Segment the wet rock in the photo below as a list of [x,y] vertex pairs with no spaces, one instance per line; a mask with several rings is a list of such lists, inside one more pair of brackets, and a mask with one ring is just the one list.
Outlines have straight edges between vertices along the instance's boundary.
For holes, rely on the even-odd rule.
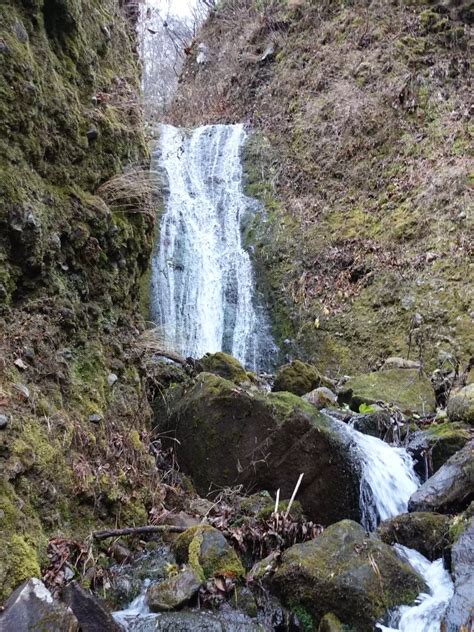
[[360,415],[353,416],[351,420],[352,426],[357,430],[365,434],[383,439],[388,433],[392,433],[394,424],[390,412],[382,409],[373,412]]
[[227,577],[240,578],[244,576],[245,572],[241,562],[237,554],[219,530],[206,525],[192,527],[180,535],[172,546],[179,563],[189,562],[201,581],[220,575]]
[[233,357],[223,352],[219,352],[214,354],[207,354],[199,360],[196,366],[198,370],[214,374],[238,384],[249,380],[249,378],[247,373],[241,364]]
[[447,412],[448,416],[451,421],[458,421],[474,425],[474,384],[470,384],[456,392],[451,394],[448,401],[447,408]]
[[436,408],[435,394],[430,380],[413,369],[388,369],[383,371],[360,375],[349,379],[346,383],[340,395],[340,401],[347,402],[353,410],[358,411],[361,404],[374,404],[378,402],[383,402],[397,406],[405,414],[415,413],[422,415],[434,412]]
[[121,542],[117,541],[110,546],[109,552],[113,559],[119,563],[123,563],[127,561],[131,558],[132,554],[130,550],[124,545]]
[[279,368],[276,375],[273,390],[274,392],[283,391],[289,392],[300,396],[310,392],[320,386],[321,382],[321,377],[317,370],[312,365],[296,360]]
[[187,567],[176,575],[158,584],[154,584],[149,587],[146,594],[146,601],[151,611],[156,612],[173,610],[189,602],[199,589],[202,583],[201,579],[197,575],[191,567]]
[[397,543],[416,550],[428,559],[432,561],[441,557],[445,548],[450,544],[450,537],[449,533],[451,522],[451,518],[445,515],[427,512],[415,512],[397,516],[381,523],[378,529],[378,534],[384,543],[392,545]]
[[424,481],[431,476],[452,456],[466,445],[472,435],[468,426],[456,423],[444,422],[446,423],[434,424],[430,425],[426,430],[415,431],[411,436],[407,445],[407,449],[414,459],[416,472]]
[[120,632],[121,629],[113,619],[111,614],[99,599],[84,589],[79,583],[74,581],[66,586],[63,592],[63,600],[67,604],[74,614],[79,624],[81,632]]
[[465,509],[474,497],[474,441],[471,441],[461,450],[454,455],[431,477],[410,497],[408,508],[410,512],[421,511],[427,511],[443,513],[456,513]]
[[317,388],[303,396],[303,400],[304,399],[313,405],[318,409],[327,408],[333,406],[337,406],[337,396],[328,388],[323,386]]
[[176,560],[168,546],[159,546],[157,549],[136,558],[127,563],[122,563],[118,566],[113,567],[111,573],[111,587],[108,596],[109,601],[119,608],[123,607],[130,603],[141,592],[143,581],[148,580],[153,582],[157,582],[168,578],[170,569],[176,568]]
[[173,432],[180,443],[173,442],[182,471],[191,476],[198,493],[207,494],[211,484],[221,486],[242,484],[247,488],[266,490],[273,494],[280,488],[282,498],[290,498],[300,473],[305,473],[297,496],[308,518],[322,524],[329,524],[348,516],[356,520],[360,519],[359,496],[360,469],[356,456],[352,453],[350,437],[340,428],[339,423],[291,393],[273,393],[251,392],[219,377],[202,372],[190,388],[176,387],[170,391],[167,401],[168,417],[159,416],[159,429],[171,436]]
[[54,600],[51,594],[41,580],[34,578],[29,580],[16,589],[5,603],[3,611],[0,615],[0,630],[7,632],[26,632],[47,630],[49,632],[78,632],[80,628],[77,620],[70,608],[61,603]]
[[474,584],[474,518],[471,518],[470,522],[466,528],[452,548],[451,557],[452,572],[454,580],[454,594],[448,606],[443,623],[443,631],[448,632],[457,632],[461,630],[472,630],[474,627],[474,611],[473,606]]
[[220,632],[261,632],[262,628],[258,623],[248,617],[244,613],[238,612],[229,607],[215,612],[211,612],[204,610],[185,610],[174,612],[157,613],[154,617],[138,618],[132,615],[127,622],[127,628],[128,632]]
[[376,621],[390,608],[400,604],[411,604],[424,587],[424,582],[408,565],[401,562],[393,550],[373,535],[368,535],[358,523],[347,520],[329,526],[318,538],[306,543],[295,545],[283,553],[281,566],[276,571],[272,584],[286,603],[303,608],[313,619],[314,628],[328,612],[333,613],[345,625],[352,626],[360,632],[372,632]]

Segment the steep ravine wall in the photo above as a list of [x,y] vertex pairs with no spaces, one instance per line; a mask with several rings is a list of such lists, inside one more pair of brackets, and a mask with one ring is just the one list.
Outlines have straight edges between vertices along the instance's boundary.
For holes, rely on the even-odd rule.
[[[472,3],[440,3],[423,1],[313,2],[306,0],[226,0],[212,13],[189,55],[172,114],[174,123],[190,126],[204,123],[246,121],[255,133],[246,153],[248,192],[262,199],[267,211],[248,234],[274,318],[277,338],[289,355],[306,358],[337,374],[372,368],[389,355],[421,356],[429,370],[451,353],[464,364],[474,352],[472,265],[472,218],[469,201],[473,175],[471,158],[472,128],[469,96],[471,77]],[[205,45],[206,62],[197,64],[198,43]]]
[[[0,261],[0,600],[24,578],[41,573],[48,537],[82,537],[102,524],[143,524],[159,488],[147,443],[149,413],[138,354],[134,345],[140,323],[136,315],[140,279],[149,259],[154,222],[147,210],[147,194],[121,175],[130,170],[148,170],[148,152],[143,133],[139,91],[140,71],[134,31],[134,3],[116,0],[3,0],[0,13]],[[119,175],[121,179],[101,197],[97,194],[99,187]]]

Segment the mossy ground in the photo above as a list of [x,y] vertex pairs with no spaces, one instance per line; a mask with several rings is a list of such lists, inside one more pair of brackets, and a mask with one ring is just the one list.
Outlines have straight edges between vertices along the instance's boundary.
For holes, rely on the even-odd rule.
[[3,124],[0,151],[0,412],[8,417],[7,429],[0,431],[0,466],[3,476],[0,493],[0,601],[24,578],[41,573],[49,536],[81,538],[103,525],[143,524],[161,491],[154,462],[149,453],[149,410],[143,381],[143,360],[133,346],[140,320],[136,316],[140,279],[147,266],[153,235],[153,221],[136,191],[111,208],[97,193],[101,184],[131,168],[148,168],[148,151],[143,133],[139,100],[140,70],[133,27],[118,2],[111,0],[7,0],[0,6],[0,117]]
[[[424,323],[411,339],[411,357],[422,355],[427,367],[434,367],[439,351],[448,351],[466,360],[473,354],[472,289],[466,282],[471,270],[472,224],[469,208],[469,160],[473,129],[468,116],[463,114],[470,83],[468,10],[422,2],[372,2],[368,12],[360,3],[323,4],[304,1],[290,9],[288,3],[269,0],[258,3],[222,4],[199,37],[209,48],[209,63],[199,66],[192,55],[188,60],[174,111],[174,121],[184,124],[249,120],[256,133],[246,148],[247,192],[261,200],[265,209],[247,230],[247,244],[252,245],[259,282],[266,291],[277,339],[288,353],[315,363],[322,370],[343,373],[365,370],[389,355],[408,355],[413,314],[420,313]],[[276,49],[273,58],[264,62],[259,58],[271,42]]]

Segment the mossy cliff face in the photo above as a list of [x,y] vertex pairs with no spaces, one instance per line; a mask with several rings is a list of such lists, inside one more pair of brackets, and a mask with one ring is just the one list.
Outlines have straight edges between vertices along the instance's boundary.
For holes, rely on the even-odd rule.
[[174,112],[178,124],[249,121],[256,132],[247,149],[248,193],[264,201],[265,211],[248,230],[247,241],[252,244],[261,284],[266,290],[279,342],[290,339],[290,354],[316,363],[323,370],[350,372],[366,369],[385,356],[407,354],[411,335],[411,357],[421,354],[427,366],[434,367],[439,351],[451,352],[466,360],[473,352],[472,289],[469,285],[472,218],[468,214],[469,183],[472,179],[468,157],[473,131],[464,105],[470,88],[469,39],[471,15],[468,4],[411,2],[349,2],[339,3],[266,1],[224,2],[212,15],[199,37],[209,48],[207,63],[197,64],[194,54],[188,58]]
[[147,264],[154,224],[141,206],[141,194],[124,195],[110,207],[96,193],[101,184],[131,168],[147,168],[148,159],[138,104],[140,70],[129,3],[107,0],[5,0],[0,6],[0,118],[3,124],[0,146],[0,407],[3,428],[0,433],[0,600],[25,578],[40,573],[49,536],[81,537],[103,524],[143,524],[159,488],[152,457],[148,453],[148,408],[134,340],[137,334],[136,305],[140,278]]

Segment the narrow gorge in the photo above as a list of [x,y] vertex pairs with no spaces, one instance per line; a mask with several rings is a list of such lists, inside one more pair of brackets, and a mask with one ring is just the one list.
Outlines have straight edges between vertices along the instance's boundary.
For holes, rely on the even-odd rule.
[[0,9],[0,115],[5,129],[0,144],[0,632],[471,632],[474,628],[474,313],[472,309],[472,109],[470,102],[473,10],[470,2],[313,2],[309,0],[156,0],[5,0]]

